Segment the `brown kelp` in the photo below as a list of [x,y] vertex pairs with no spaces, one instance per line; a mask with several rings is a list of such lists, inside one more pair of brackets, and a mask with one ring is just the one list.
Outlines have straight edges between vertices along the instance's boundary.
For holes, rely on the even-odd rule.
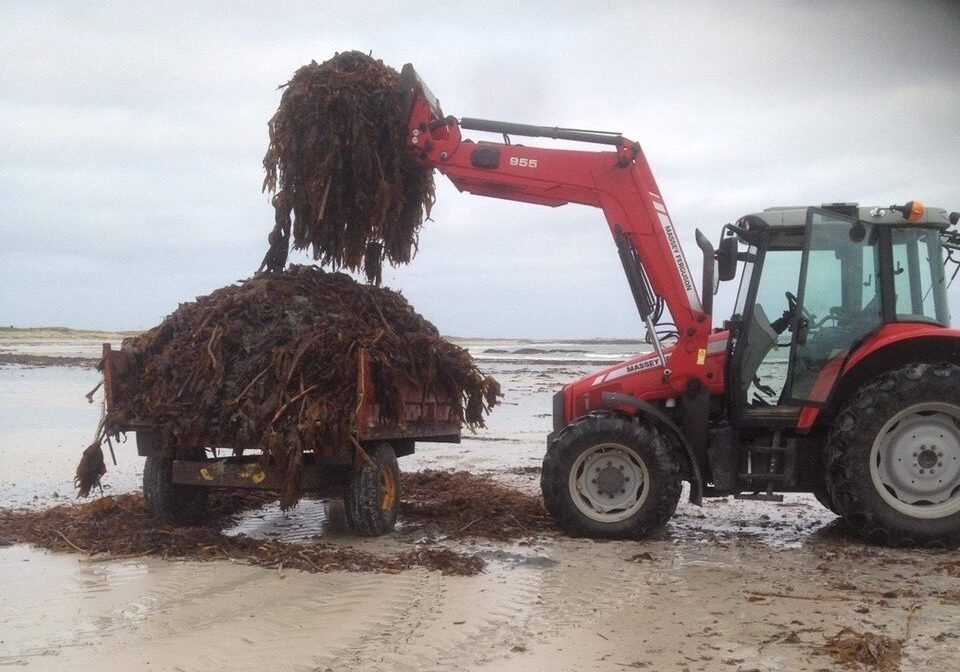
[[476,555],[433,546],[386,554],[370,553],[339,544],[319,542],[303,544],[228,535],[221,530],[233,515],[264,502],[263,493],[215,492],[210,519],[206,523],[192,527],[178,527],[155,520],[147,510],[142,495],[130,494],[102,498],[80,505],[55,507],[45,510],[16,510],[0,509],[0,547],[11,544],[26,543],[61,552],[79,552],[103,559],[148,556],[206,561],[228,560],[265,567],[317,572],[342,571],[391,573],[413,568],[423,568],[449,575],[475,575],[484,569],[485,561]]
[[369,280],[379,284],[382,260],[395,264],[409,263],[416,250],[419,230],[435,199],[432,174],[421,167],[406,149],[407,113],[397,71],[365,54],[349,50],[319,64],[314,62],[299,68],[284,88],[278,109],[269,123],[270,145],[262,163],[266,171],[263,189],[274,193],[275,226],[269,238],[270,247],[260,270],[278,271],[285,265],[290,244],[296,249],[310,249],[319,264],[354,271],[364,270]]
[[[370,366],[381,421],[402,426],[404,390],[412,388],[448,403],[455,417],[468,426],[482,426],[484,415],[497,400],[499,385],[479,372],[467,351],[447,341],[396,291],[358,283],[342,273],[328,273],[316,267],[295,265],[280,273],[264,273],[181,306],[158,326],[123,343],[130,356],[131,368],[122,380],[113,381],[114,403],[103,422],[107,437],[131,428],[148,427],[184,457],[206,446],[261,449],[265,461],[286,475],[280,504],[291,507],[299,497],[299,474],[303,451],[351,445],[359,401],[358,370],[361,350]],[[103,472],[87,450],[84,461],[98,468],[78,474],[79,485],[90,487]]]

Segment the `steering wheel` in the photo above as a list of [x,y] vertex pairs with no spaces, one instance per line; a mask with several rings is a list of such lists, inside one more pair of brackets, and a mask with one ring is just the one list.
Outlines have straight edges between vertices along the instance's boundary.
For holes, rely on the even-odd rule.
[[[791,291],[786,291],[785,294],[788,304],[788,312],[792,317],[795,313],[799,302],[796,296]],[[805,308],[801,307],[801,316],[805,318],[811,325],[815,319],[815,316],[809,313]]]

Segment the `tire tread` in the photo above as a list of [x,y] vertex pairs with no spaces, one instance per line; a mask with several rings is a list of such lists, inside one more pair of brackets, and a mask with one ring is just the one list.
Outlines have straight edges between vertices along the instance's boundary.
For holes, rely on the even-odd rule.
[[354,470],[344,497],[344,511],[349,528],[356,534],[362,536],[380,536],[393,530],[397,519],[401,490],[397,459],[393,447],[386,443],[378,445],[371,456],[378,468],[393,470],[396,487],[396,495],[393,509],[384,512],[380,507],[380,492],[379,473],[365,463]]
[[870,542],[893,547],[955,547],[960,544],[960,512],[942,519],[927,519],[911,518],[890,508],[876,491],[869,473],[869,460],[875,436],[889,417],[903,407],[931,399],[931,395],[939,395],[960,406],[960,366],[945,362],[931,363],[914,363],[883,374],[861,388],[835,418],[828,440],[826,480],[829,497],[854,533]]
[[[579,537],[617,539],[642,539],[660,532],[675,511],[681,494],[680,465],[674,451],[655,426],[641,423],[622,416],[598,413],[586,416],[565,427],[554,437],[543,460],[541,486],[545,507],[557,524],[569,535]],[[652,481],[650,494],[653,498],[629,519],[615,523],[603,523],[590,519],[583,515],[572,501],[568,486],[568,476],[579,453],[592,445],[605,440],[621,441],[637,448],[645,462]]]
[[143,491],[147,509],[156,519],[181,525],[193,525],[202,521],[206,514],[209,494],[209,487],[195,486],[174,483],[172,475],[173,459],[152,454],[145,459],[143,478]]

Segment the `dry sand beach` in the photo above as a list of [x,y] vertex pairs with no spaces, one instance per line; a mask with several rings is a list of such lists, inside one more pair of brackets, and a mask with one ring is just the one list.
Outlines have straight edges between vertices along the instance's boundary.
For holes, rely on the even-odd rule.
[[[346,531],[341,503],[310,500],[284,515],[274,503],[244,512],[226,532],[286,543],[325,543],[383,556],[434,546],[481,557],[487,565],[477,576],[450,576],[420,568],[391,573],[331,571],[316,573],[281,567],[259,567],[228,560],[201,562],[142,557],[120,558],[53,552],[18,543],[0,548],[0,664],[35,670],[93,669],[104,670],[824,670],[841,669],[841,662],[824,647],[845,628],[902,641],[902,660],[884,669],[955,670],[960,652],[960,555],[954,552],[885,549],[862,544],[810,496],[789,494],[781,504],[714,499],[701,509],[684,502],[660,539],[642,542],[598,542],[566,538],[548,527],[506,542],[456,535],[402,519],[396,533],[377,539],[354,538]],[[72,500],[72,475],[81,450],[91,440],[101,410],[83,397],[99,380],[92,365],[104,340],[118,342],[118,334],[3,331],[0,335],[0,507],[39,509]],[[635,343],[460,341],[504,385],[504,404],[491,415],[487,429],[465,436],[462,444],[420,444],[417,454],[399,461],[405,473],[426,469],[467,470],[536,496],[544,438],[550,427],[550,395],[564,382],[628,354]],[[142,465],[132,445],[120,445],[103,484],[106,495],[138,491]]]

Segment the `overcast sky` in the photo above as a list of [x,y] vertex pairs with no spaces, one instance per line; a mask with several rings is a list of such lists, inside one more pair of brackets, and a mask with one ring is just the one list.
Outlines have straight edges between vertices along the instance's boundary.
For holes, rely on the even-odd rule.
[[[301,65],[350,48],[368,52],[397,68],[412,61],[449,114],[621,132],[642,144],[694,267],[700,269],[692,232],[699,227],[715,241],[723,224],[764,207],[842,201],[887,205],[916,198],[930,205],[960,210],[960,10],[955,2],[489,2],[135,2],[94,2],[0,2],[0,325],[114,329],[148,329],[183,302],[253,273],[264,254],[273,211],[261,190],[268,121],[280,100],[277,88]],[[601,212],[576,205],[555,209],[460,194],[441,176],[433,219],[423,228],[418,255],[410,267],[386,270],[384,283],[399,290],[447,335],[539,337],[639,337],[644,334]]]

